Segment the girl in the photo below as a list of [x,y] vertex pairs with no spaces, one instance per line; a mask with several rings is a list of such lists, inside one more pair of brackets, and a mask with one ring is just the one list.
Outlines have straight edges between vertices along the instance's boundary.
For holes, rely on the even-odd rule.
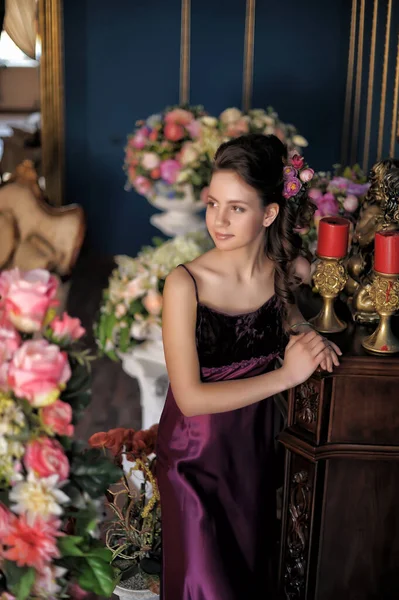
[[[300,250],[295,228],[303,225],[303,217],[311,211],[304,186],[295,197],[285,200],[283,170],[287,160],[287,150],[277,137],[252,134],[234,139],[221,145],[216,154],[207,205],[206,224],[215,245],[213,249],[187,265],[181,265],[168,276],[164,289],[163,339],[170,386],[158,431],[157,470],[161,498],[163,542],[163,600],[245,600],[251,598],[273,599],[270,560],[275,542],[274,425],[274,395],[305,382],[319,366],[329,371],[338,363],[339,349],[322,338],[307,325],[294,303],[293,289],[296,279],[294,265]],[[275,370],[275,361],[283,356],[283,366]],[[297,164],[304,160],[296,157]]]

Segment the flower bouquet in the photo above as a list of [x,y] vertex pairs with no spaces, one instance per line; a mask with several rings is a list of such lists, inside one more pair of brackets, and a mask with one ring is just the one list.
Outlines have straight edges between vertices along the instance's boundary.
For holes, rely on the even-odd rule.
[[65,313],[60,317],[55,316],[56,279],[46,271],[39,269],[23,273],[15,269],[0,274],[0,598],[23,600],[30,598],[54,599],[84,597],[89,591],[109,597],[114,587],[114,572],[110,564],[111,554],[97,538],[97,523],[99,519],[99,502],[108,484],[120,478],[120,469],[95,450],[82,454],[83,445],[73,441],[74,427],[90,399],[90,358],[79,342],[85,332],[78,319],[72,318]]
[[[145,120],[137,122],[135,131],[129,136],[125,152],[124,168],[128,178],[126,189],[134,188],[137,192],[151,200],[159,196],[171,200],[184,198],[186,194],[182,183],[190,184],[194,192],[192,200],[198,199],[202,187],[209,181],[211,165],[209,157],[198,144],[193,150],[193,143],[199,138],[201,127],[201,118],[206,114],[201,106],[168,107],[161,113],[152,115]],[[196,170],[184,171],[185,165],[195,163]]]
[[286,144],[289,151],[295,151],[299,152],[300,148],[307,147],[308,143],[306,139],[300,135],[294,125],[283,123],[280,119],[278,114],[271,106],[266,109],[252,109],[245,113],[236,108],[229,108],[222,112],[219,117],[221,136],[224,139],[230,139],[248,133],[261,133],[266,135],[275,134],[282,142]]
[[197,233],[175,238],[154,247],[145,247],[136,258],[121,256],[116,257],[117,268],[111,274],[108,287],[104,292],[98,321],[95,325],[95,336],[100,351],[115,360],[135,346],[139,342],[146,340],[161,340],[162,294],[166,276],[178,265],[193,260],[211,247],[212,243],[208,235],[204,233]]
[[119,585],[122,589],[147,590],[152,593],[147,597],[156,597],[151,594],[159,594],[159,582],[161,570],[161,526],[159,494],[155,477],[155,449],[158,424],[148,430],[140,431],[120,428],[94,434],[88,441],[93,448],[102,449],[113,457],[115,464],[124,466],[124,474],[119,484],[108,490],[107,494],[108,506],[112,514],[110,520],[105,523],[106,543],[108,548],[112,553],[112,563],[119,571],[120,581]]
[[316,210],[312,221],[310,227],[300,231],[305,247],[311,255],[315,255],[317,243],[317,239],[318,223],[322,217],[339,215],[345,217],[355,224],[359,214],[362,203],[366,195],[370,185],[367,181],[367,178],[359,166],[342,168],[340,165],[336,165],[333,173],[329,172],[319,172],[315,174],[308,192],[309,197],[316,206]]

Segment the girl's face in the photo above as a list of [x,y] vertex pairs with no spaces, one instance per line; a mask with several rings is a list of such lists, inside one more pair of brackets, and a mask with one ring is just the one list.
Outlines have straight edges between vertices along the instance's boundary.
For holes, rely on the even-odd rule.
[[207,199],[206,225],[216,247],[222,250],[234,250],[248,245],[264,236],[266,227],[270,225],[278,215],[278,205],[274,203],[264,207],[256,190],[247,184],[234,171],[219,171],[212,176]]

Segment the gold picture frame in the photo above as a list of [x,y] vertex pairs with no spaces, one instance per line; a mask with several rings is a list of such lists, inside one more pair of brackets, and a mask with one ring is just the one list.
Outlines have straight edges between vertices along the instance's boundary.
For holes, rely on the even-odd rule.
[[46,195],[50,203],[55,206],[61,206],[65,200],[65,180],[64,113],[64,71],[63,48],[63,25],[62,0],[38,0],[39,14],[39,28],[41,40],[40,79],[41,110],[42,126],[42,168],[46,183]]

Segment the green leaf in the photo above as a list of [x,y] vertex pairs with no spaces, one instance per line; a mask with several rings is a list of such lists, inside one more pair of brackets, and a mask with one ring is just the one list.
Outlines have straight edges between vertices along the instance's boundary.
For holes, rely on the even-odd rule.
[[120,351],[124,353],[125,352],[127,351],[130,345],[130,339],[131,341],[130,333],[130,329],[131,328],[127,327],[120,330],[119,341],[119,347]]
[[63,557],[64,556],[84,556],[84,553],[78,546],[83,542],[84,538],[80,536],[67,536],[59,538],[58,543],[58,547]]
[[96,547],[98,548],[93,548],[88,551],[87,556],[98,558],[104,561],[108,564],[110,564],[112,560],[112,551],[107,548],[103,547]]
[[14,562],[6,561],[1,565],[5,573],[8,587],[15,597],[19,600],[26,600],[29,596],[35,580],[36,572],[33,567],[18,567]]
[[111,565],[96,557],[87,557],[85,563],[79,565],[79,570],[80,574],[78,580],[79,585],[85,590],[90,591],[101,596],[110,597],[115,587],[115,575],[114,570]]
[[71,481],[81,489],[87,492],[91,498],[97,498],[102,496],[111,484],[119,481],[122,475],[122,469],[118,467],[98,449],[91,449],[86,452],[74,457],[71,466]]

